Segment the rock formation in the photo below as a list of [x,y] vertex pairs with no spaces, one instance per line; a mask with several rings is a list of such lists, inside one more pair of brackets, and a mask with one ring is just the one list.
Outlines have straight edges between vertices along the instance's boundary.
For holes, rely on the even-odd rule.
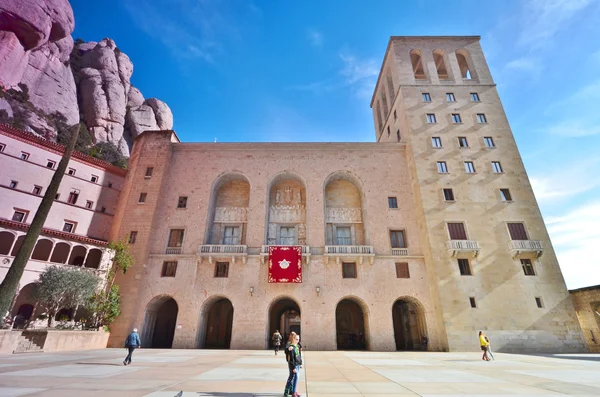
[[133,72],[133,65],[128,56],[119,50],[112,39],[104,39],[99,42],[79,42],[75,46],[71,34],[75,28],[72,8],[67,0],[1,0],[0,5],[0,85],[6,90],[27,91],[18,101],[6,95],[0,98],[0,110],[4,110],[10,118],[18,114],[28,128],[50,139],[56,139],[56,128],[47,116],[60,113],[68,125],[84,122],[91,134],[94,142],[110,142],[116,145],[123,154],[128,155],[132,139],[146,129],[172,129],[173,117],[170,109],[165,103],[153,98],[145,100],[140,91],[131,85],[130,79]]

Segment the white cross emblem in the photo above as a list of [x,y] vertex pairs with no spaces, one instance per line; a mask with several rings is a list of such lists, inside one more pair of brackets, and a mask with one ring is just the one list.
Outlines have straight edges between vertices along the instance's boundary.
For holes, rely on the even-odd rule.
[[288,261],[284,259],[285,260],[279,261],[279,266],[283,269],[287,269],[290,265],[291,263]]

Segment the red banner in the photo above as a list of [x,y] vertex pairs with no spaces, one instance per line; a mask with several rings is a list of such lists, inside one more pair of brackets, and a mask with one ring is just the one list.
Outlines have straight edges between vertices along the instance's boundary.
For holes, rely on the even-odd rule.
[[298,246],[269,246],[269,260],[268,283],[302,283],[302,247]]

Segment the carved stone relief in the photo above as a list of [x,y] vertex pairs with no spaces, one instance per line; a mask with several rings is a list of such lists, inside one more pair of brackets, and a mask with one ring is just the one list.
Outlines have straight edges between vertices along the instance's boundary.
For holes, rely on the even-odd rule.
[[269,219],[270,223],[300,223],[305,222],[305,207],[302,205],[270,205]]
[[247,222],[248,212],[248,208],[242,207],[216,207],[215,212],[215,218],[214,222]]
[[326,208],[326,223],[362,223],[362,212],[361,208]]

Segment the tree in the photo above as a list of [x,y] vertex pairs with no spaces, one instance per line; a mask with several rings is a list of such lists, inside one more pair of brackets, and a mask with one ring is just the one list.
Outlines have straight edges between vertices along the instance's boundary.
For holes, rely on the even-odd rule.
[[79,306],[87,305],[92,298],[98,286],[100,279],[90,271],[83,270],[59,266],[50,266],[41,274],[39,280],[36,282],[37,286],[35,297],[41,305],[45,307],[48,315],[48,326],[53,328],[56,314],[63,308],[75,308],[75,312]]
[[23,242],[12,263],[4,279],[0,285],[0,316],[4,316],[7,314],[28,260],[29,260],[35,245],[52,206],[59,187],[68,165],[72,153],[79,134],[79,124],[70,128],[69,131],[61,131],[64,133],[70,133],[70,139],[69,144],[65,148],[63,156],[55,172],[43,198],[38,208]]

